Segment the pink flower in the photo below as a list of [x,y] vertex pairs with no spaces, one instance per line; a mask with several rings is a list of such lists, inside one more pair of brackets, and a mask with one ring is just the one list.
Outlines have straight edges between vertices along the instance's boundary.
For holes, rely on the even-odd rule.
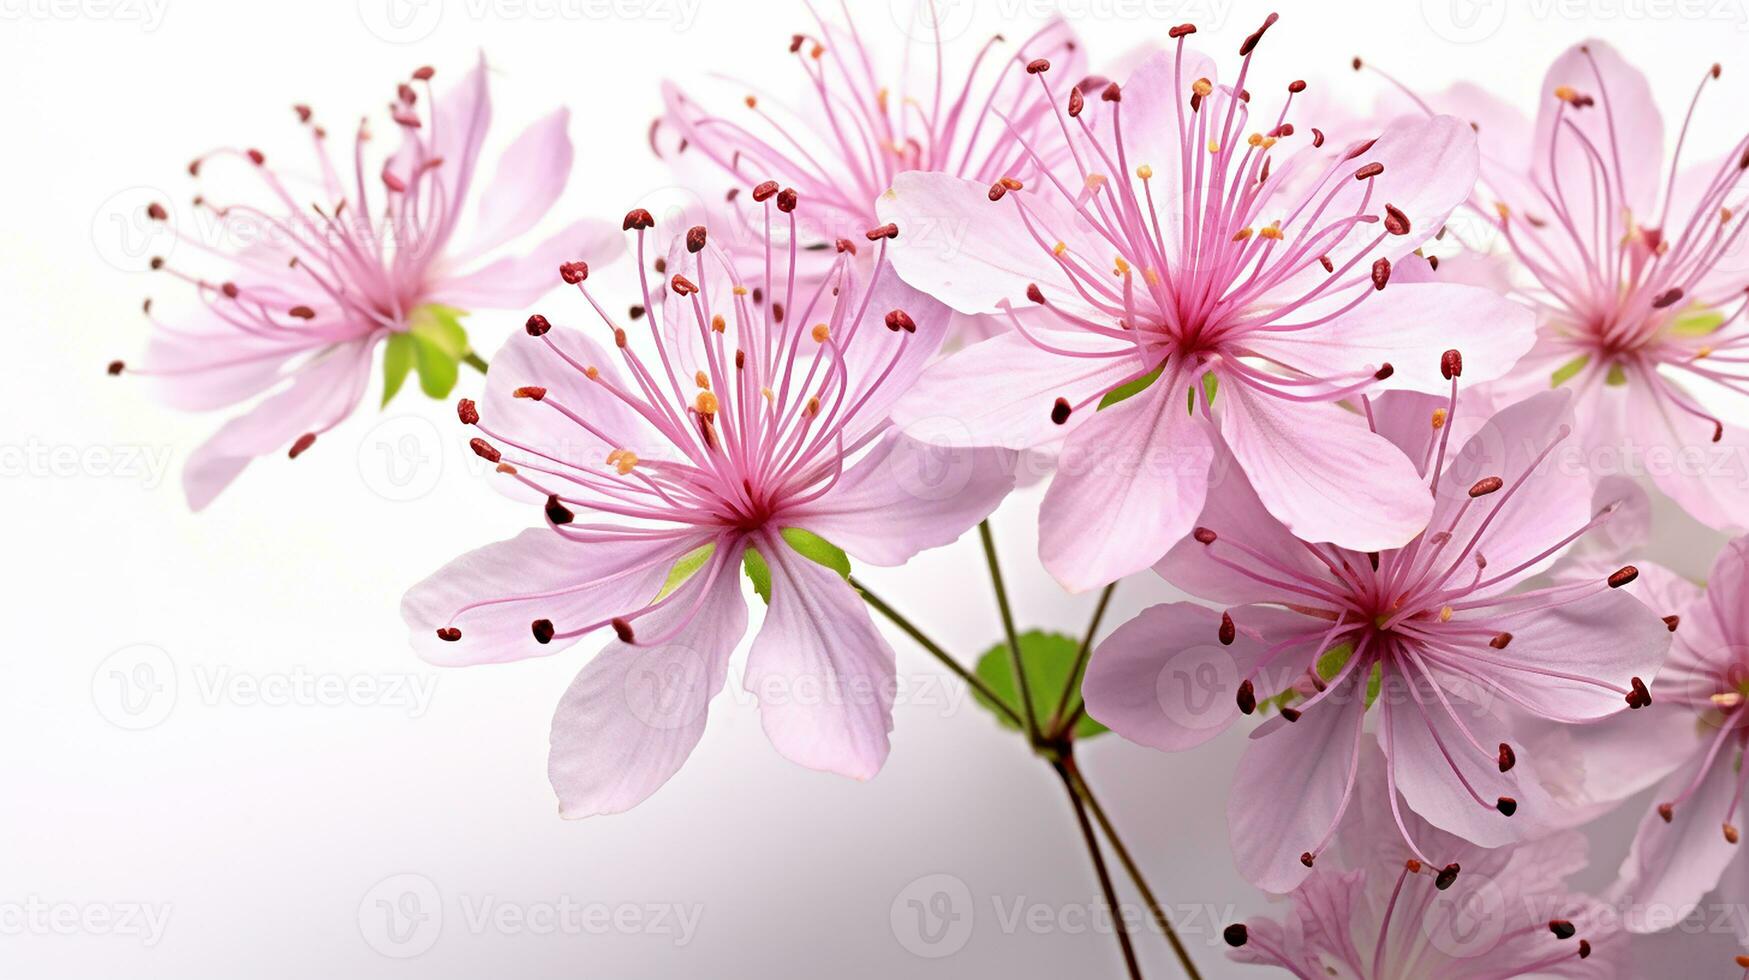
[[[866,780],[879,770],[888,752],[895,656],[843,575],[844,551],[874,565],[899,565],[921,550],[949,543],[992,511],[1012,485],[1011,460],[998,450],[943,454],[899,435],[886,421],[890,406],[937,348],[946,330],[948,310],[900,282],[884,262],[885,232],[877,229],[872,278],[862,281],[848,251],[821,287],[803,292],[787,274],[798,256],[794,238],[749,285],[699,226],[682,235],[656,267],[672,277],[652,286],[644,271],[650,214],[639,209],[624,224],[637,232],[641,293],[651,321],[651,355],[638,357],[626,330],[596,301],[581,262],[564,269],[615,339],[615,353],[536,314],[493,360],[483,404],[461,403],[461,419],[480,430],[472,445],[514,489],[544,501],[546,525],[458,558],[407,593],[402,612],[421,655],[444,666],[489,663],[548,655],[605,626],[618,636],[577,675],[554,717],[549,772],[567,818],[623,811],[643,800],[676,771],[697,742],[748,619],[737,574],[744,563],[770,602],[747,663],[743,686],[758,698],[764,729],[779,753],[802,765]],[[786,226],[795,222],[796,192],[764,185],[753,193]]]
[[1542,82],[1535,122],[1473,87],[1463,86],[1431,102],[1476,121],[1485,156],[1476,209],[1528,277],[1514,294],[1537,307],[1542,327],[1536,348],[1518,365],[1513,392],[1568,386],[1574,390],[1582,437],[1599,471],[1646,476],[1697,519],[1724,530],[1749,526],[1749,435],[1707,406],[1700,395],[1709,388],[1749,394],[1749,322],[1745,318],[1749,239],[1744,236],[1744,170],[1749,167],[1749,132],[1720,160],[1690,166],[1682,156],[1701,133],[1694,114],[1704,88],[1721,73],[1718,64],[1706,69],[1682,122],[1674,153],[1666,162],[1664,125],[1647,79],[1607,44],[1593,39],[1569,49],[1552,64]]
[[[1642,747],[1637,759],[1652,766],[1654,754],[1669,759],[1660,767],[1669,773],[1655,791],[1653,806],[1643,819],[1631,850],[1620,872],[1632,902],[1661,914],[1632,915],[1629,928],[1650,932],[1669,927],[1694,910],[1704,895],[1716,887],[1727,903],[1749,902],[1749,863],[1738,860],[1745,777],[1744,753],[1749,741],[1744,705],[1749,692],[1749,537],[1730,542],[1713,565],[1705,591],[1682,582],[1686,602],[1675,618],[1674,642],[1668,662],[1653,689],[1659,720],[1657,745]],[[1749,943],[1749,929],[1739,915],[1735,924],[1744,942]]]
[[[1196,597],[1233,605],[1224,612],[1185,602],[1155,606],[1113,633],[1094,653],[1085,683],[1089,713],[1129,739],[1170,752],[1199,746],[1244,714],[1278,712],[1257,728],[1236,775],[1229,815],[1236,864],[1249,880],[1274,892],[1295,888],[1334,837],[1350,801],[1366,718],[1376,701],[1387,780],[1415,812],[1436,826],[1486,848],[1519,839],[1551,819],[1544,791],[1517,763],[1510,723],[1522,713],[1575,725],[1647,704],[1647,687],[1670,642],[1665,622],[1622,589],[1637,575],[1632,566],[1582,581],[1523,591],[1514,588],[1548,567],[1567,546],[1610,517],[1613,507],[1593,514],[1588,474],[1566,467],[1556,452],[1573,430],[1567,394],[1548,391],[1480,421],[1457,416],[1456,378],[1463,368],[1454,350],[1445,359],[1454,379],[1448,401],[1416,393],[1391,393],[1365,405],[1372,429],[1399,446],[1427,481],[1418,492],[1434,502],[1430,528],[1401,548],[1368,553],[1303,541],[1267,513],[1250,480],[1236,472],[1207,500],[1194,535],[1173,549],[1157,568],[1168,581]],[[1410,852],[1439,868],[1408,822],[1398,822]],[[1459,449],[1449,443],[1458,427],[1474,431]]]
[[1231,85],[1217,85],[1214,63],[1184,46],[1190,26],[1173,30],[1179,46],[1150,58],[1124,84],[1085,98],[1073,91],[1056,121],[1073,139],[1073,164],[1026,191],[939,174],[900,174],[880,213],[911,232],[893,252],[900,276],[965,313],[1010,312],[1023,298],[1055,316],[968,349],[930,370],[894,418],[924,440],[968,433],[977,442],[1026,449],[1067,436],[1062,465],[1042,505],[1039,548],[1046,567],[1072,590],[1094,587],[1150,565],[1187,532],[1210,490],[1214,442],[1224,440],[1269,512],[1304,538],[1366,550],[1402,545],[1426,524],[1431,506],[1408,459],[1338,403],[1367,390],[1439,390],[1437,354],[1463,335],[1477,378],[1499,377],[1530,346],[1534,328],[1530,313],[1481,289],[1433,281],[1414,251],[1469,194],[1477,165],[1470,127],[1448,116],[1390,126],[1375,139],[1337,147],[1314,128],[1289,121],[1299,81],[1281,106],[1251,121],[1254,100],[1246,89],[1252,53],[1274,16],[1243,44],[1240,73]]
[[[877,225],[876,201],[899,173],[915,170],[941,172],[983,183],[1031,171],[1026,150],[1009,136],[1009,126],[1042,142],[1056,135],[1047,90],[1041,90],[1026,73],[1028,65],[1053,63],[1052,77],[1078,81],[1086,72],[1086,56],[1073,31],[1059,18],[1014,46],[998,34],[969,53],[942,41],[936,24],[910,24],[895,44],[872,44],[842,5],[842,26],[814,15],[818,32],[791,35],[787,48],[805,81],[799,106],[749,93],[734,99],[696,99],[673,83],[664,84],[665,111],[651,137],[686,185],[705,194],[713,206],[725,188],[729,211],[744,202],[738,189],[769,176],[794,187],[812,204],[802,226],[804,243],[823,247]],[[764,239],[756,208],[716,225],[718,243],[738,258],[757,258]],[[972,330],[975,340],[1000,325],[991,318],[961,318],[955,333]],[[824,272],[828,262],[804,261],[805,269]]]
[[[1357,777],[1358,813],[1332,844],[1329,865],[1323,864],[1292,892],[1286,914],[1229,926],[1224,933],[1235,961],[1279,967],[1304,980],[1337,976],[1362,980],[1393,980],[1405,977],[1479,978],[1583,976],[1608,977],[1623,975],[1628,944],[1608,906],[1567,888],[1563,879],[1586,868],[1586,838],[1574,831],[1495,850],[1481,849],[1408,814],[1407,823],[1427,848],[1450,862],[1432,867],[1396,842],[1392,825],[1398,802],[1389,789],[1380,752],[1368,741],[1362,749]],[[1461,877],[1445,870],[1462,866]]]
[[[256,149],[223,148],[198,157],[189,167],[196,176],[238,165],[263,188],[260,199],[226,204],[205,196],[195,198],[197,216],[214,218],[216,226],[176,228],[177,242],[196,255],[189,269],[156,258],[152,265],[193,286],[203,308],[173,324],[153,318],[153,335],[141,361],[127,370],[153,378],[162,400],[177,408],[205,411],[253,402],[190,456],[183,475],[189,506],[201,510],[255,458],[289,445],[293,459],[356,408],[369,381],[374,349],[387,340],[385,403],[417,360],[425,391],[441,398],[453,387],[457,362],[471,353],[458,318],[471,310],[520,308],[550,289],[557,264],[585,249],[599,256],[619,242],[599,221],[577,221],[524,255],[503,254],[507,245],[537,224],[565,187],[572,160],[567,110],[561,108],[532,125],[509,146],[479,201],[470,236],[457,245],[490,119],[484,57],[454,90],[434,100],[426,67],[400,85],[389,112],[403,139],[398,152],[373,171],[365,156],[373,131],[361,122],[350,158],[337,165],[308,106],[295,107],[314,143],[314,175],[307,184],[285,176]],[[148,214],[168,221],[169,210],[155,203]]]

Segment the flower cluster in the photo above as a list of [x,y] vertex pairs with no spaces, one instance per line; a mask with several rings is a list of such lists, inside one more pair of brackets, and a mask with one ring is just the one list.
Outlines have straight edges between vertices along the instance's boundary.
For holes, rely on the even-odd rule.
[[[440,99],[423,68],[398,87],[389,115],[403,141],[378,167],[366,163],[368,123],[340,165],[308,108],[297,108],[317,148],[314,187],[296,188],[255,149],[218,149],[190,171],[242,165],[266,188],[265,203],[196,198],[194,215],[256,223],[264,236],[235,248],[179,226],[189,256],[152,263],[192,288],[200,306],[174,325],[157,320],[137,372],[183,409],[253,404],[189,458],[185,489],[198,510],[256,457],[288,446],[294,459],[357,406],[381,346],[385,404],[415,367],[427,394],[446,399],[475,354],[459,318],[478,309],[516,309],[522,322],[455,413],[488,477],[537,518],[528,531],[459,556],[406,593],[401,612],[420,657],[450,667],[550,656],[589,636],[606,640],[558,701],[548,771],[564,817],[621,812],[646,800],[684,764],[760,607],[740,678],[776,751],[801,766],[869,780],[888,759],[896,660],[871,606],[951,666],[1058,771],[1093,842],[1086,806],[1116,839],[1071,758],[1081,722],[1164,752],[1193,750],[1240,722],[1255,722],[1227,804],[1233,860],[1247,881],[1291,899],[1285,916],[1229,926],[1233,957],[1307,977],[1609,975],[1638,926],[1561,883],[1585,864],[1575,826],[1658,785],[1610,899],[1690,911],[1711,888],[1746,895],[1749,865],[1737,860],[1749,740],[1749,538],[1725,544],[1704,590],[1646,559],[1652,493],[1723,533],[1749,523],[1749,440],[1716,400],[1749,393],[1749,264],[1743,263],[1749,135],[1732,136],[1719,163],[1682,167],[1706,135],[1692,99],[1668,160],[1652,84],[1607,44],[1586,41],[1554,60],[1530,118],[1472,84],[1426,97],[1401,82],[1371,119],[1321,118],[1304,81],[1253,91],[1255,59],[1280,38],[1271,13],[1226,62],[1200,50],[1196,24],[1175,25],[1120,79],[1093,73],[1084,44],[1059,20],[1017,44],[918,37],[896,62],[843,12],[788,38],[807,97],[791,108],[757,94],[721,103],[670,82],[650,146],[709,206],[674,228],[639,207],[611,231],[585,218],[520,257],[498,254],[555,209],[573,158],[562,109],[512,143],[460,239],[489,116],[484,61]],[[1014,702],[863,587],[851,562],[896,567],[979,526],[1016,489],[1019,453],[1054,464],[1038,513],[1038,561],[1067,591],[1106,590],[1051,716],[1034,695],[987,524],[981,532],[1000,602]],[[1115,582],[1149,570],[1190,598],[1151,606],[1099,640],[1096,630]],[[563,284],[566,305],[527,308]]]

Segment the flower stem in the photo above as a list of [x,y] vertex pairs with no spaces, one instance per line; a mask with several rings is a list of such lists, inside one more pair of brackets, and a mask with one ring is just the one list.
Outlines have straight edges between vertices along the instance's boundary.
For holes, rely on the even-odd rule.
[[488,362],[479,356],[476,352],[469,350],[462,357],[460,361],[477,370],[480,374],[485,374],[488,369]]
[[853,575],[849,582],[862,596],[867,603],[905,633],[1013,722],[1017,726],[1024,726],[1021,715],[982,680],[963,666],[909,620],[889,605]]
[[1023,667],[1016,630],[989,523],[985,520],[979,523],[979,531],[999,609],[1009,652],[1010,664],[1025,717],[1025,729],[1030,743],[1037,747],[1041,742],[1041,734],[1035,708],[1031,697],[1027,675]]
[[1066,759],[1052,764],[1062,781],[1072,806],[1114,925],[1114,929],[1124,958],[1128,976],[1133,980],[1142,980],[1140,969],[1099,842],[1088,819],[1085,797],[1078,791],[1069,767],[1072,763]]
[[1117,834],[1109,819],[1079,771],[1072,755],[1066,755],[1059,764],[1059,771],[1091,812],[1117,857],[1139,892],[1158,926],[1166,938],[1190,980],[1201,980],[1201,976],[1160,904],[1143,877],[1139,868]]
[[1076,658],[1052,716],[1050,731],[1053,738],[1061,738],[1074,728],[1079,719],[1083,705],[1078,696],[1073,714],[1069,712],[1069,703],[1079,690],[1082,674],[1117,583],[1113,582],[1105,587],[1100,596],[1077,653]]

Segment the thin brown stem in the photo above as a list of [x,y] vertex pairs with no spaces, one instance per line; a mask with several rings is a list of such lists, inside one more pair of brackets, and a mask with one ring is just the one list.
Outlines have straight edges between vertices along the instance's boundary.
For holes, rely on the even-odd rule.
[[1018,638],[990,527],[987,520],[979,523],[979,532],[997,601],[1008,648],[1010,663],[1025,720],[1024,727],[1030,743],[1037,747],[1041,741],[1041,732],[1035,707],[1031,697],[1028,678],[1022,663]]
[[871,607],[880,613],[967,684],[1017,726],[1024,727],[1024,721],[1019,713],[982,680],[969,671],[909,620],[874,593],[862,582],[853,576],[849,582]]
[[1087,807],[1067,767],[1070,763],[1066,759],[1052,764],[1063,783],[1073,808],[1111,917],[1129,977],[1133,980],[1141,980],[1142,974],[1101,848],[1088,818]]
[[[1079,719],[1082,706],[1077,694],[1080,688],[1081,678],[1117,583],[1113,582],[1105,587],[1102,591],[1077,653],[1076,658],[1052,716],[1052,721],[1049,729],[1053,738],[1061,738],[1071,731]],[[1069,711],[1069,705],[1072,698],[1077,702],[1072,717]]]

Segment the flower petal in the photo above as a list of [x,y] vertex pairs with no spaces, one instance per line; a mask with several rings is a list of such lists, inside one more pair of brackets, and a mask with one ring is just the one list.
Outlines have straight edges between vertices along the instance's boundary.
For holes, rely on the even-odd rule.
[[573,149],[568,133],[569,110],[561,107],[525,129],[501,156],[494,177],[479,198],[479,222],[462,254],[470,256],[483,256],[529,230],[550,211],[564,189],[572,167]]
[[684,617],[692,617],[674,638],[648,646],[613,641],[576,676],[555,711],[550,738],[548,776],[559,798],[561,815],[568,819],[622,812],[645,800],[681,767],[705,729],[709,701],[722,689],[730,654],[746,630],[747,612],[737,576],[739,550],[719,555],[712,568],[702,569],[673,595],[674,605],[639,621],[640,631],[655,635],[670,633]]
[[618,256],[624,245],[623,236],[605,223],[592,219],[581,219],[548,238],[525,255],[517,256],[506,255],[481,268],[442,279],[431,286],[430,300],[470,311],[486,309],[520,309],[541,298],[561,283],[558,271],[560,263],[582,259],[594,264],[607,262]]
[[[1720,882],[1721,874],[1737,859],[1740,846],[1727,842],[1721,828],[1739,783],[1734,750],[1721,750],[1704,771],[1705,751],[1697,751],[1688,763],[1670,773],[1653,796],[1657,804],[1677,799],[1699,776],[1700,782],[1693,795],[1674,806],[1670,823],[1665,823],[1654,806],[1645,813],[1620,872],[1630,913],[1626,917],[1629,930],[1639,932],[1663,928],[1693,912],[1700,900]],[[1648,915],[1631,914],[1634,906],[1645,909]]]

